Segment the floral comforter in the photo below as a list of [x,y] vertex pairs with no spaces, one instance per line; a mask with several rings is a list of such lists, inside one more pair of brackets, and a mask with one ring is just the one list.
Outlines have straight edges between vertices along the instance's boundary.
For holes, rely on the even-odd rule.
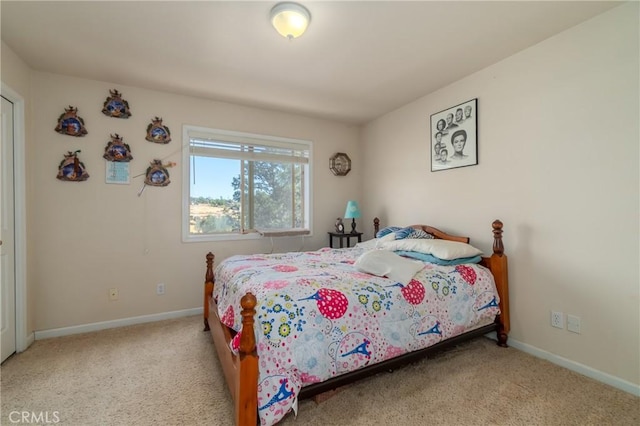
[[323,249],[318,251],[230,257],[219,264],[215,271],[216,282],[213,296],[218,303],[219,315],[223,323],[237,331],[241,330],[240,298],[250,290],[257,298],[256,338],[259,361],[258,405],[261,425],[273,425],[292,409],[297,412],[297,396],[302,386],[314,383],[425,347],[492,322],[499,311],[499,301],[493,278],[489,270],[476,264],[443,266],[427,263],[407,285],[358,271],[353,265],[365,248]]

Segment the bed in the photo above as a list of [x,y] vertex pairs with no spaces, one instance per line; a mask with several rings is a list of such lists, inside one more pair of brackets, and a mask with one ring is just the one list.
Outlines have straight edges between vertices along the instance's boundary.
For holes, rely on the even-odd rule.
[[[275,424],[291,411],[297,411],[297,402],[382,371],[389,371],[466,340],[495,331],[498,345],[506,346],[509,329],[508,268],[502,240],[503,224],[499,220],[493,221],[493,253],[486,257],[474,252],[468,238],[449,234],[427,225],[381,229],[377,217],[374,222],[376,239],[345,249],[324,248],[317,251],[230,256],[214,268],[214,254],[207,253],[204,298],[204,331],[210,331],[229,388],[235,404],[235,421],[237,425]],[[432,263],[433,254],[440,264]]]

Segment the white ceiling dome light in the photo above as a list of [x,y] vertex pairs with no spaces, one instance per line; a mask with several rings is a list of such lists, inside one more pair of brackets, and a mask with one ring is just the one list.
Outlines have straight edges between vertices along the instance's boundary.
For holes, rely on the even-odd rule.
[[271,10],[270,15],[272,24],[278,33],[291,40],[300,36],[305,32],[310,22],[311,18],[310,12],[303,6],[299,4],[291,2],[283,2],[275,5]]

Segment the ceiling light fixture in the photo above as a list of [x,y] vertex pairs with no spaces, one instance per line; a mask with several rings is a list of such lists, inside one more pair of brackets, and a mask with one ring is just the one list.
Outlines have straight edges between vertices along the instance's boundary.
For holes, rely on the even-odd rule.
[[305,32],[310,22],[311,18],[310,12],[303,6],[299,4],[291,2],[283,2],[275,5],[271,10],[270,15],[272,24],[278,33],[291,40],[300,36]]

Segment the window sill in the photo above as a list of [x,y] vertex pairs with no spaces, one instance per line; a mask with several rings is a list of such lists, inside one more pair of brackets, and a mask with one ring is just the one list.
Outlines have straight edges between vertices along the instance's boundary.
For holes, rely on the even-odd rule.
[[238,233],[216,234],[190,234],[183,239],[183,242],[190,243],[195,242],[230,241],[257,240],[263,237],[259,234],[254,232],[252,233],[242,234]]
[[267,237],[287,237],[304,236],[312,234],[309,229],[296,229],[294,230],[261,230],[244,234],[237,233],[217,234],[190,234],[183,239],[183,242],[188,243],[220,241],[240,241],[261,239]]
[[310,235],[310,230],[306,229],[291,229],[289,230],[256,230],[260,235],[266,237],[278,237],[299,236]]

